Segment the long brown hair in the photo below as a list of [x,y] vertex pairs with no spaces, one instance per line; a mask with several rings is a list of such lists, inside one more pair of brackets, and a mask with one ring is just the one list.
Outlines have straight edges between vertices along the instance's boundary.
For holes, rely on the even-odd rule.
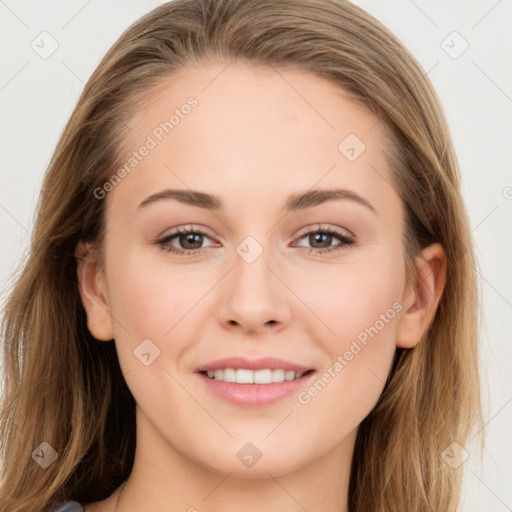
[[[460,173],[442,108],[425,72],[395,36],[365,11],[343,0],[177,0],[157,7],[126,30],[102,60],[87,83],[59,141],[44,178],[28,258],[20,270],[5,309],[2,330],[4,377],[0,418],[3,464],[0,485],[0,511],[45,511],[58,502],[73,499],[85,503],[105,499],[129,474],[133,464],[136,437],[135,402],[122,376],[114,343],[100,343],[91,336],[78,290],[75,248],[81,240],[101,245],[105,232],[104,201],[97,200],[93,193],[122,165],[121,156],[129,136],[126,126],[137,104],[160,79],[193,61],[210,58],[223,62],[239,61],[257,65],[300,68],[335,82],[377,116],[392,140],[387,152],[394,186],[401,197],[406,215],[404,237],[408,268],[413,272],[412,259],[427,244],[440,242],[448,257],[446,286],[434,318],[423,340],[414,349],[398,349],[389,378],[378,404],[360,426],[352,464],[349,493],[350,512],[429,511],[448,512],[456,510],[461,488],[461,471],[444,462],[442,452],[454,442],[464,447],[475,424],[481,426],[477,338],[480,314],[473,243],[460,190]],[[46,442],[58,455],[46,469],[37,464],[35,450],[49,450]]]

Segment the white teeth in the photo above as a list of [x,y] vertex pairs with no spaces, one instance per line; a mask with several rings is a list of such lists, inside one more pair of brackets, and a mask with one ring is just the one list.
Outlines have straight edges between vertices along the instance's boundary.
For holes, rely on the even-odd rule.
[[263,369],[259,370],[239,369],[228,368],[224,369],[210,370],[206,372],[208,377],[215,380],[221,380],[225,382],[244,384],[266,384],[277,383],[285,381],[289,381],[300,378],[303,374],[303,372],[298,372],[281,369]]
[[230,369],[224,369],[222,378],[223,378],[224,381],[229,382],[236,382],[236,372],[234,369],[228,368]]
[[261,384],[267,384],[272,383],[272,370],[268,369],[264,369],[260,370],[254,371],[254,378],[253,376],[254,383]]
[[295,377],[295,372],[293,371],[285,371],[285,375],[284,376],[285,380],[290,381],[288,380],[293,380]]
[[[249,384],[254,383],[253,377],[255,373],[251,370],[241,369],[237,369],[236,372],[236,383],[238,383],[245,384],[245,383]],[[225,380],[222,377],[221,380]]]
[[272,371],[272,381],[275,382],[284,382],[285,370],[281,369],[275,369],[273,370]]

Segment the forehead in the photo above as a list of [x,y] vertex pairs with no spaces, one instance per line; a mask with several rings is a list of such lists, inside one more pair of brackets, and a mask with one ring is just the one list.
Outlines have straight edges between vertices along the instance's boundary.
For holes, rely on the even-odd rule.
[[351,99],[345,90],[330,81],[304,70],[253,66],[236,63],[225,64],[211,62],[187,66],[170,76],[161,79],[137,107],[129,122],[130,136],[126,143],[125,164],[144,146],[152,147],[131,166],[127,178],[110,194],[122,196],[127,208],[134,209],[134,201],[155,192],[162,186],[203,190],[233,201],[246,201],[263,189],[268,190],[265,199],[283,203],[283,195],[317,186],[323,188],[346,186],[361,191],[378,203],[397,199],[390,185],[389,168],[382,149],[387,138],[385,126],[365,107]]
[[[294,68],[278,68],[237,63],[224,64],[211,62],[189,65],[168,76],[160,78],[146,95],[139,99],[129,123],[134,136],[152,133],[158,124],[167,122],[175,112],[182,120],[179,110],[184,107],[190,98],[195,98],[198,108],[192,108],[194,131],[202,126],[209,131],[210,123],[215,115],[215,129],[210,138],[219,133],[224,137],[238,137],[238,142],[242,141],[242,136],[249,133],[254,137],[261,131],[259,141],[263,141],[268,133],[284,125],[294,134],[301,134],[314,141],[327,138],[326,143],[337,142],[350,132],[371,142],[383,135],[384,125],[363,105],[350,97],[350,93],[332,81],[302,69]],[[166,141],[170,143],[182,132],[184,123],[179,121],[172,129],[174,137],[168,137]],[[282,133],[281,140],[285,139],[286,133]],[[182,124],[181,130],[173,129]]]

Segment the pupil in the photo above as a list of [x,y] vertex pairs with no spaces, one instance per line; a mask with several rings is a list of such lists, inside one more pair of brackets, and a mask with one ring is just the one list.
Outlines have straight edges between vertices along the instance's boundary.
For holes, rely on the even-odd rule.
[[[203,239],[203,235],[190,233],[180,235],[180,245],[184,248],[189,249],[193,249],[200,248],[202,244]],[[191,246],[188,245],[190,242]]]
[[[310,234],[310,239],[309,241],[312,246],[315,242],[317,242],[321,243],[320,248],[329,248],[332,242],[332,235],[330,235],[326,233],[316,233],[311,235]],[[323,238],[323,241],[318,238]]]

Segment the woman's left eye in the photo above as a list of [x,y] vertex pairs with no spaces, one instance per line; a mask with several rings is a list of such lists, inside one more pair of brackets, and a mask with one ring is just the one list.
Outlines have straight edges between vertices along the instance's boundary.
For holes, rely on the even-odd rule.
[[[174,232],[155,242],[163,249],[168,252],[180,255],[189,255],[194,254],[206,248],[202,246],[205,240],[212,240],[210,236],[202,230],[194,229],[179,229]],[[355,239],[347,236],[333,229],[318,228],[299,237],[298,241],[306,239],[310,245],[307,249],[311,252],[321,253],[342,250],[355,243]],[[333,246],[332,243],[335,238],[340,242]],[[302,244],[298,247],[304,247]],[[316,243],[319,246],[315,247]]]
[[[355,244],[355,239],[347,236],[333,229],[319,228],[309,232],[298,239],[301,240],[306,238],[310,246],[308,252],[318,252],[316,253],[333,252],[345,249],[349,246]],[[338,239],[341,242],[336,245],[331,245],[334,239]],[[314,244],[320,244],[316,248]]]

